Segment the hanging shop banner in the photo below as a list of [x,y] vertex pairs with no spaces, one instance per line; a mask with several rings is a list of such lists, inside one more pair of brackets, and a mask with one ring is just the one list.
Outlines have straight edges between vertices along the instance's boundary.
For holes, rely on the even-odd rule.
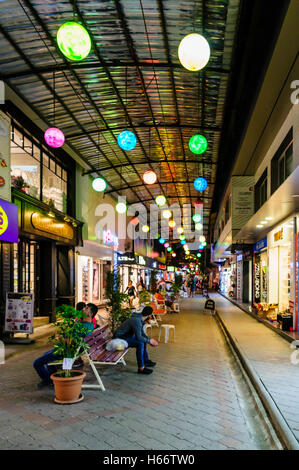
[[256,254],[254,258],[254,302],[256,303],[260,303],[261,299],[261,287],[260,268],[260,255],[258,254]]
[[267,237],[264,238],[260,240],[254,245],[253,250],[255,253],[258,252],[262,251],[263,249],[267,248]]
[[10,164],[10,120],[4,113],[0,111],[0,198],[10,201],[11,199],[11,187]]
[[247,222],[251,218],[254,213],[254,176],[233,176],[232,179],[232,230],[241,229]]
[[34,293],[9,293],[9,291],[6,295],[5,325],[5,332],[16,333],[16,332],[27,333],[33,333],[33,320],[34,298]]
[[0,199],[0,241],[18,243],[18,206],[2,199]]
[[237,299],[238,301],[242,301],[242,297],[243,293],[242,291],[243,279],[243,263],[241,262],[237,262]]

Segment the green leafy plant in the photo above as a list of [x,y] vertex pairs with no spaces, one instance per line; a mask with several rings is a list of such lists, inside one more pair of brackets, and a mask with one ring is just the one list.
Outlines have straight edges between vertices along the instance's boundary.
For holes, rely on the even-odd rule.
[[[85,351],[90,347],[85,343],[84,338],[86,336],[87,330],[80,320],[84,320],[86,316],[82,311],[78,311],[70,305],[63,305],[56,308],[56,317],[57,319],[54,325],[56,326],[57,330],[56,334],[55,334],[49,338],[50,342],[54,345],[54,354],[62,357],[63,358],[74,358],[79,351],[83,353]],[[70,377],[71,373],[70,369],[65,369],[60,373],[66,377]]]
[[182,287],[183,281],[182,275],[178,274],[175,274],[175,279],[172,285],[172,289],[171,287],[172,293],[172,300],[174,300],[176,299],[178,294]]
[[151,296],[149,292],[145,289],[141,289],[143,290],[139,293],[139,300],[140,304],[144,304],[147,305],[151,303]]
[[150,287],[149,289],[151,294],[155,294],[157,290],[157,272],[156,270],[152,270],[150,276]]
[[109,318],[109,322],[111,330],[114,333],[120,324],[131,316],[131,310],[129,307],[129,296],[121,292],[121,276],[117,273],[112,272],[108,271],[106,278],[106,297],[108,300],[108,306],[110,313]]

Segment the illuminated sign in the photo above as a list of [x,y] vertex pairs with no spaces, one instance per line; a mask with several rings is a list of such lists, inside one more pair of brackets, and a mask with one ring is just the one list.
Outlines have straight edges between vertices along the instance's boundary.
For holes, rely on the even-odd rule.
[[118,255],[117,259],[117,263],[120,264],[135,264],[136,262],[135,255],[132,253],[126,253],[122,255]]
[[168,266],[167,269],[168,272],[174,272],[175,271],[175,267],[173,266]]
[[0,241],[10,242],[14,243],[18,243],[18,209],[17,205],[8,202],[0,199]]
[[282,240],[283,240],[283,228],[280,229],[282,230],[277,231],[279,232],[274,233],[274,241],[276,242]]
[[74,236],[74,232],[72,227],[67,224],[45,216],[39,213],[33,213],[31,217],[31,224],[35,229],[40,231],[49,233],[67,239],[72,240]]
[[146,261],[142,256],[138,256],[138,264],[142,265],[146,265]]
[[119,243],[118,238],[116,235],[112,234],[113,233],[109,230],[104,230],[103,233],[103,243],[107,245],[111,245],[115,247],[118,247]]

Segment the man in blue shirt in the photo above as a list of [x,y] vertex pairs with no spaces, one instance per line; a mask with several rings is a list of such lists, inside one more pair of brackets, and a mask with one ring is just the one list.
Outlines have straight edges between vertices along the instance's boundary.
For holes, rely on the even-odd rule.
[[149,305],[141,309],[134,311],[131,317],[123,322],[116,331],[113,337],[123,339],[128,343],[129,347],[133,347],[136,348],[136,353],[138,368],[138,373],[148,375],[152,373],[151,367],[153,367],[157,364],[149,359],[147,351],[147,343],[154,347],[158,346],[158,342],[154,339],[147,336],[144,331],[144,322],[152,315],[153,309]]

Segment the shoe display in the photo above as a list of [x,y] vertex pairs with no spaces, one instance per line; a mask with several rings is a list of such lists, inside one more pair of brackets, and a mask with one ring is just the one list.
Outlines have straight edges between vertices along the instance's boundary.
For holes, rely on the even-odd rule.
[[157,363],[150,360],[149,360],[145,362],[145,366],[150,367],[154,367],[156,364]]
[[152,373],[153,372],[152,370],[145,367],[143,370],[138,369],[138,373],[141,374],[148,375]]

